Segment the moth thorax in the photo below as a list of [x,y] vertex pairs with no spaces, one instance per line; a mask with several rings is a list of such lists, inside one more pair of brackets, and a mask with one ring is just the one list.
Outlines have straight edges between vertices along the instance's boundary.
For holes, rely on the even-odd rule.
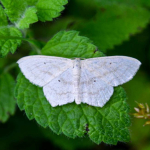
[[74,61],[73,72],[73,76],[74,80],[73,78],[74,84],[74,92],[75,100],[76,104],[80,104],[81,102],[80,96],[79,93],[80,86],[79,88],[80,82],[80,76],[81,68],[80,59],[78,58],[77,57]]

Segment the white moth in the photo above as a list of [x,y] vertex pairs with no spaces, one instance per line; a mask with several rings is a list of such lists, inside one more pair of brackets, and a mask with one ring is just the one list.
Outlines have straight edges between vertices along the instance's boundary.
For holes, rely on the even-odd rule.
[[103,107],[108,100],[109,100],[113,93],[113,88],[126,82],[132,79],[141,64],[139,60],[129,57],[121,56],[101,57],[93,58],[82,60],[75,58],[74,60],[60,57],[56,57],[48,56],[36,55],[38,56],[29,56],[22,58],[17,62],[22,72],[27,79],[32,83],[40,87],[43,87],[43,91],[46,98],[53,107],[70,103],[74,101],[78,104],[82,103],[86,103],[93,106]]

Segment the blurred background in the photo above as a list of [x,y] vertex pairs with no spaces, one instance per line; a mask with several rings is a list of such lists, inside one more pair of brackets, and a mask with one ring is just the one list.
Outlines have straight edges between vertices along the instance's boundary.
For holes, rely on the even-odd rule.
[[[104,144],[97,145],[89,140],[88,135],[83,138],[70,139],[62,135],[56,136],[51,130],[40,127],[35,120],[29,121],[24,111],[21,112],[16,105],[15,114],[9,118],[7,122],[4,123],[0,122],[0,150],[46,150],[50,149],[67,150],[85,149],[88,150],[96,150],[100,149],[105,150],[150,150],[150,125],[143,126],[147,120],[134,118],[132,114],[135,113],[134,107],[139,107],[135,101],[145,104],[146,102],[150,107],[150,23],[149,25],[150,17],[150,0],[120,0],[119,2],[116,0],[85,0],[70,0],[68,4],[64,7],[67,8],[61,13],[63,14],[52,22],[39,22],[31,25],[30,29],[26,30],[25,34],[27,38],[33,38],[41,41],[46,42],[59,31],[64,30],[72,30],[72,29],[80,31],[80,35],[90,38],[97,47],[101,51],[107,56],[120,55],[130,56],[136,58],[142,62],[140,69],[134,78],[129,82],[123,85],[128,97],[127,101],[130,107],[131,125],[129,129],[130,130],[131,140],[127,143],[118,142],[116,146]],[[9,71],[15,80],[19,71],[17,66],[7,67],[11,64],[13,64],[20,58],[35,52],[36,47],[25,42],[23,42],[14,55],[10,54],[4,58],[0,58],[0,74],[6,69],[9,69]]]

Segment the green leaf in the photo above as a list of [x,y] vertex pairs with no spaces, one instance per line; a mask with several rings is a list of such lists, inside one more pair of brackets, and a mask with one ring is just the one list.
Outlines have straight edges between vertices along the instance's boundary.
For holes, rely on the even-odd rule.
[[26,0],[27,4],[30,6],[35,6],[38,0]]
[[150,12],[147,10],[143,8],[139,7],[131,7],[123,5],[113,5],[103,8],[98,7],[100,8],[99,9],[96,16],[95,16],[93,20],[85,22],[80,22],[77,27],[74,28],[80,31],[82,35],[86,35],[92,39],[95,43],[102,51],[106,52],[107,49],[111,49],[116,45],[121,44],[124,40],[128,40],[132,34],[138,33],[139,32],[148,24],[150,16]]
[[0,21],[1,19],[0,24],[0,56],[6,56],[9,52],[14,53],[19,45],[21,44],[21,40],[20,39],[22,36],[21,30],[20,32],[16,27],[12,26],[8,26],[7,16],[6,15],[4,10],[1,5],[0,7]]
[[3,71],[3,69],[6,64],[7,60],[3,58],[0,58],[0,75]]
[[68,2],[68,0],[56,0],[58,1],[54,0],[38,0],[38,3],[36,5],[38,11],[37,15],[38,13],[39,20],[44,21],[52,21],[54,17],[55,19],[56,17],[60,16],[60,13],[63,9],[64,11],[64,6],[62,5],[66,5]]
[[[138,106],[136,102],[134,101],[145,104],[146,102],[150,107],[150,100],[149,102],[150,96],[150,85],[149,76],[147,76],[147,73],[142,70],[143,71],[139,71],[133,80],[124,85],[124,86],[127,90],[127,92],[129,96],[128,102],[131,108],[132,108],[130,112],[131,114],[135,113],[135,112],[134,108]],[[132,130],[131,138],[132,144],[135,145],[135,149],[138,149],[142,148],[143,150],[143,145],[150,144],[149,141],[144,142],[146,141],[142,139],[147,139],[149,138],[149,134],[150,130],[149,126],[145,127],[147,126],[143,127],[143,126],[148,119],[140,119],[133,117],[132,118],[132,125],[130,128],[131,132]]]
[[20,19],[23,14],[24,10],[25,11],[27,4],[25,1],[19,0],[1,0],[2,5],[5,7],[5,11],[7,15],[8,16],[10,21],[14,23],[18,21],[18,19]]
[[[41,88],[34,85],[27,80],[21,72],[17,79],[17,84],[16,88],[15,93],[17,100],[18,105],[21,110],[25,110],[27,116],[30,120],[35,119],[40,125],[44,127],[48,127],[57,134],[61,134],[62,133],[71,138],[79,137],[83,137],[85,133],[88,134],[91,140],[98,144],[102,142],[102,141],[108,144],[115,144],[119,141],[127,142],[129,139],[129,133],[128,128],[130,124],[130,121],[128,113],[129,109],[126,100],[126,95],[123,88],[119,87],[115,88],[114,94],[103,108],[90,106],[86,104],[82,104],[78,105],[74,103],[68,104],[61,106],[56,107],[52,107],[46,99]],[[42,54],[47,55],[59,56],[71,58],[76,57],[86,57],[84,58],[93,57],[99,57],[104,56],[100,51],[96,51],[96,46],[94,46],[88,38],[84,37],[78,35],[78,32],[74,31],[67,31],[69,32],[62,31],[55,35],[47,44],[42,50]]]
[[1,0],[2,3],[5,8],[5,11],[10,21],[15,24],[17,28],[23,29],[25,28],[29,28],[29,25],[32,23],[34,23],[38,21],[38,18],[36,13],[37,11],[36,7],[33,6],[33,7],[28,4],[34,4],[33,1],[29,3],[28,1],[14,0]]
[[7,121],[9,117],[9,116],[14,114],[15,110],[16,103],[14,97],[14,91],[15,83],[13,78],[12,78],[10,74],[1,74],[0,77],[0,122],[4,122],[3,123]]
[[20,38],[22,37],[22,33],[16,28],[12,26],[8,26],[6,27],[0,27],[0,56],[6,56],[9,52],[10,51],[12,53],[14,53],[19,45],[21,44],[21,40],[17,38],[21,37]]
[[21,18],[16,24],[17,27],[21,29],[28,28],[30,27],[28,26],[32,23],[34,23],[38,21],[38,18],[36,14],[37,10],[35,7],[28,7],[25,11],[23,16]]
[[116,0],[110,0],[112,1],[103,0],[99,1],[95,0],[96,2],[102,5],[108,5],[117,4],[122,5],[120,4],[131,6],[131,5],[134,6],[150,6],[150,1],[146,0],[118,0],[120,1]]
[[98,6],[98,5],[102,7],[114,5],[119,5],[134,6],[132,7],[138,6],[142,7],[144,6],[148,6],[149,8],[150,4],[150,1],[146,0],[118,0],[120,1],[116,0],[110,0],[112,1],[106,0],[99,0],[101,1],[97,0],[92,0],[94,1],[89,0],[83,1],[85,0],[75,0],[76,2],[81,4],[83,5]]
[[[66,0],[60,0],[56,1],[52,0],[23,0],[1,0],[0,7],[0,21],[1,19],[0,26],[0,56],[6,56],[9,52],[14,53],[19,45],[21,44],[21,40],[23,40],[21,31],[18,30],[21,29],[29,28],[30,24],[34,23],[38,21],[38,16],[41,21],[49,21],[59,16],[61,11],[64,9],[64,5],[68,3],[68,1]],[[8,26],[7,16],[12,23],[13,23],[15,27],[11,26]],[[31,43],[31,40],[25,39],[23,39],[29,42],[30,41]]]
[[[64,32],[66,31],[61,31],[53,37],[45,46],[42,50],[42,54],[44,55],[61,56],[71,58],[78,57],[82,57],[87,58],[99,56],[99,55],[104,56],[101,52],[97,51],[97,47],[95,45],[91,44],[91,42],[88,38],[79,36],[79,32],[74,31]],[[63,56],[62,54],[63,52]]]
[[[7,15],[12,23],[16,24],[17,27],[22,29],[24,28],[28,28],[29,26],[29,24],[37,22],[39,16],[39,20],[44,21],[52,21],[54,17],[55,18],[59,16],[61,11],[64,10],[64,6],[62,5],[66,5],[68,2],[68,0],[56,0],[58,1],[52,0],[31,0],[33,1],[25,0],[1,0],[2,3],[5,8],[5,11]],[[38,18],[37,16],[38,14]]]
[[83,137],[82,140],[80,138],[70,139],[64,135],[57,135],[52,133],[54,132],[50,132],[48,128],[44,129],[45,128],[39,128],[44,136],[51,141],[54,145],[58,147],[62,150],[72,150],[85,149],[89,149],[89,150],[93,148],[96,144],[95,144],[86,136]]
[[[27,121],[29,120],[25,117],[24,112],[21,112],[17,111],[14,116],[9,119],[5,124],[0,124],[1,131],[0,138],[0,149],[3,150],[15,150],[17,144],[17,150],[35,150],[39,149],[36,147],[41,147],[41,143],[43,143],[43,141],[46,141],[46,143],[50,143],[50,147],[56,147],[53,149],[68,150],[74,150],[83,149],[87,148],[90,149],[96,145],[91,141],[90,141],[88,137],[85,137],[81,140],[80,138],[72,139],[67,139],[69,138],[63,135],[57,135],[52,132],[50,132],[48,128],[45,129],[38,125],[37,124],[35,121]],[[31,143],[32,140],[32,145]]]
[[3,26],[4,26],[8,25],[7,18],[7,17],[1,5],[0,6],[0,27]]

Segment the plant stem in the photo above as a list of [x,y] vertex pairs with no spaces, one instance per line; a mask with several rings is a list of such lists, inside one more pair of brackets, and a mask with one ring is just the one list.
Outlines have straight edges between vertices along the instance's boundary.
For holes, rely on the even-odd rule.
[[34,49],[33,50],[37,51],[35,52],[40,55],[41,53],[41,47],[42,49],[41,45],[42,44],[37,41],[32,40],[28,39],[23,39],[28,42],[29,42],[30,46]]
[[34,48],[33,49],[38,53],[36,54],[41,54],[41,50],[45,44],[44,42],[33,40],[25,38],[17,37],[0,37],[0,39],[7,39],[5,40],[9,39],[13,39],[26,41],[30,43],[32,45],[30,46]]
[[33,49],[34,50],[38,53],[37,54],[41,55],[39,54],[41,54],[41,50],[42,48],[45,44],[46,43],[34,40],[24,38],[20,38],[23,40],[29,42],[29,43]]
[[4,68],[4,73],[10,72],[8,71],[16,67],[17,65],[16,61],[15,63],[13,63],[10,65],[6,66],[5,70]]

